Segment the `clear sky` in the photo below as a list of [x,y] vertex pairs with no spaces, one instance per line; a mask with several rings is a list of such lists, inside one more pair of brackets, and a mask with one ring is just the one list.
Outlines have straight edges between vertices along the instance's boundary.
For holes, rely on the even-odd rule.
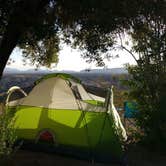
[[[71,49],[69,46],[64,46],[62,50],[60,51],[59,62],[55,68],[52,69],[57,70],[71,70],[78,71],[83,70],[89,68],[93,69],[94,68],[98,68],[100,67],[96,67],[94,63],[90,64],[88,62],[87,64],[85,59],[81,58],[80,54],[81,53],[76,50]],[[122,67],[127,63],[134,64],[134,61],[132,57],[127,52],[123,51],[119,51],[117,52],[113,52],[114,55],[119,54],[119,58],[111,59],[109,60],[111,61],[105,61],[106,66],[109,68],[115,68]],[[35,68],[35,66],[29,65],[30,64],[24,65],[22,59],[23,59],[20,51],[17,47],[13,52],[11,56],[9,57],[16,61],[9,66],[9,65],[6,67],[16,68],[20,70],[25,70]],[[43,67],[42,69],[44,69]]]

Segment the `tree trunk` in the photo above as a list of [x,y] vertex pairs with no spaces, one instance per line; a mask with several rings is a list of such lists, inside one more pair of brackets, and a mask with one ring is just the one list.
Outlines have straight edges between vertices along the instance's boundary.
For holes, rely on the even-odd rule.
[[0,47],[0,78],[1,78],[5,67],[10,56],[13,50],[16,46],[21,35],[21,31],[15,27],[14,28],[14,24],[12,27],[12,23],[10,26],[9,24],[5,34],[2,36],[4,36],[1,42]]
[[8,23],[5,33],[4,32],[2,40],[0,43],[0,78],[1,78],[5,67],[10,56],[13,50],[16,46],[17,45],[20,38],[25,31],[28,30],[29,27],[33,27],[33,26],[36,22],[36,20],[44,10],[45,6],[49,4],[49,0],[35,0],[37,1],[31,0],[22,0],[22,2],[20,1],[22,3],[16,3],[16,5]]

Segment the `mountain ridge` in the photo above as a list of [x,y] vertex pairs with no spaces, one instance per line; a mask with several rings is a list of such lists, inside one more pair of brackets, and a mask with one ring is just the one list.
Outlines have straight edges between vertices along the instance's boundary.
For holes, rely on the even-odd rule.
[[9,74],[39,74],[60,73],[98,73],[105,74],[109,73],[114,74],[126,74],[128,73],[126,69],[124,68],[115,68],[99,69],[87,69],[79,71],[67,70],[60,70],[62,71],[56,70],[40,69],[35,69],[21,70],[14,68],[7,67],[4,71],[4,75]]

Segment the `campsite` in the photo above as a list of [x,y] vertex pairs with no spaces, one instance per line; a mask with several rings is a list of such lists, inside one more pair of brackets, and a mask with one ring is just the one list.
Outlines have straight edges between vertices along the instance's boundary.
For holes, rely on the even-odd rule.
[[88,0],[0,0],[0,166],[53,165],[92,165],[133,166],[142,165],[161,166],[166,164],[166,0]]
[[[46,164],[53,165],[56,163],[59,165],[68,165],[66,164],[70,163],[73,165],[91,165],[92,161],[90,160],[84,159],[80,159],[79,156],[74,156],[74,157],[67,154],[55,152],[49,152],[48,154],[48,151],[38,152],[40,151],[31,147],[27,147],[17,151],[14,155],[16,157],[10,159],[10,165],[12,162],[13,166],[30,165],[39,165],[41,166]],[[147,151],[143,147],[130,144],[128,146],[126,159],[127,159],[129,164],[132,165],[153,165],[155,166],[156,164],[161,165],[161,166],[165,164],[165,157],[162,155]],[[100,75],[95,79],[94,78],[96,77],[91,77],[91,73],[86,73],[82,74],[79,75],[82,75],[78,78],[81,78],[82,82],[86,83],[87,82],[86,86],[84,85],[88,91],[89,91],[95,95],[99,95],[103,96],[106,95],[105,91],[108,86],[108,82],[105,86],[105,88],[100,89],[102,84],[101,79],[101,74],[97,74]],[[33,84],[38,80],[43,77],[43,74],[38,77],[39,76],[36,76],[36,80],[28,84],[28,86],[32,88],[26,88],[24,87],[28,81],[29,77],[30,76],[26,74],[24,75],[25,79],[22,79],[23,75],[20,76],[20,79],[17,80],[17,84],[19,85],[28,93],[32,90]],[[122,92],[124,92],[125,87],[121,87],[120,89],[121,93],[116,90],[116,92],[120,95],[116,96],[118,95],[114,93],[114,99],[116,107],[122,107],[124,106],[120,103],[123,102],[123,104],[126,99],[121,97]],[[14,101],[16,98],[20,98],[19,91],[18,92],[17,90],[13,96],[12,95],[10,101],[13,97]],[[94,164],[98,166],[109,165],[108,163],[104,163],[98,162],[93,161],[93,163]],[[124,125],[124,119],[123,110],[118,112]],[[95,88],[95,84],[91,84],[94,79],[97,84],[98,80],[99,79],[100,86]],[[125,127],[129,132],[131,124],[129,123]],[[10,79],[10,75],[8,75],[8,83]],[[27,117],[32,115],[29,115],[25,114],[26,118]],[[13,75],[11,75],[11,80],[13,80]],[[29,119],[33,120],[33,116]],[[117,74],[117,81],[119,77]],[[89,81],[88,77],[90,78],[91,82]],[[114,86],[116,87],[116,85],[114,82]],[[29,161],[28,158],[32,158]],[[120,164],[114,164],[115,166]],[[76,75],[78,76],[78,72]],[[94,86],[92,89],[92,85]],[[3,84],[5,81],[4,79]],[[12,85],[9,86],[12,87]],[[17,77],[18,79],[18,74]],[[85,98],[85,93],[84,96]],[[19,164],[18,162],[19,159]]]

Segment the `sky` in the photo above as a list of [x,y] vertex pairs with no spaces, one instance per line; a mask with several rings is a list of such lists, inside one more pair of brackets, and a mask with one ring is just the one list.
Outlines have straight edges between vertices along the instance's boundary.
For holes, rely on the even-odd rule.
[[[92,64],[87,63],[85,59],[81,58],[80,54],[82,54],[77,50],[72,49],[68,46],[64,45],[62,50],[60,51],[59,58],[59,62],[56,67],[53,68],[53,70],[70,70],[77,71],[84,70],[89,68],[91,69],[102,68],[100,67],[96,67],[95,63],[90,63]],[[109,68],[115,68],[124,67],[124,64],[128,63],[133,64],[134,64],[134,61],[132,57],[127,52],[123,51],[119,51],[115,52],[114,50],[113,54],[118,54],[119,56],[119,58],[111,59],[108,61],[109,60],[105,60],[106,67]],[[28,64],[26,65],[25,65],[22,60],[23,58],[21,52],[18,48],[15,48],[12,53],[10,57],[11,59],[15,61],[16,62],[9,64],[11,65],[7,65],[7,67],[14,68],[21,70],[23,70],[32,69],[36,67]],[[45,67],[41,67],[41,69],[46,69]]]

